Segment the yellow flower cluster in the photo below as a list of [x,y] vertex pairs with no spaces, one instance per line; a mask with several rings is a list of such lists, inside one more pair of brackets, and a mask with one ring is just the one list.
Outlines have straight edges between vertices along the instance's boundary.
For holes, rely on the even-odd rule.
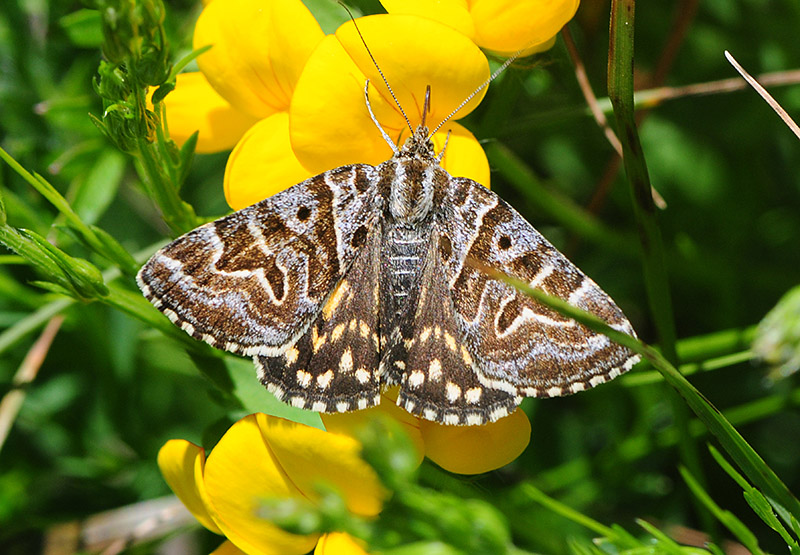
[[377,515],[387,494],[373,470],[359,457],[360,445],[351,438],[263,414],[252,414],[234,424],[215,446],[207,460],[203,449],[185,440],[173,440],[166,443],[159,452],[158,464],[167,482],[183,503],[205,528],[228,538],[215,553],[237,553],[286,555],[307,553],[316,546],[315,554],[352,554],[365,553],[354,540],[343,534],[298,536],[284,531],[259,515],[266,501],[275,499],[302,498],[314,503],[320,497],[315,487],[320,482],[335,487],[341,494],[349,511],[359,516],[370,517]]
[[[220,0],[207,3],[195,27],[194,47],[214,46],[198,58],[200,72],[179,74],[176,89],[164,99],[171,138],[181,143],[199,129],[198,153],[233,149],[225,171],[225,196],[233,209],[243,208],[315,174],[347,163],[381,163],[392,154],[371,120],[364,101],[364,83],[369,78],[371,107],[384,129],[400,145],[409,131],[351,22],[343,24],[334,34],[326,36],[300,0]],[[207,462],[202,448],[180,439],[166,443],[159,455],[159,464],[170,487],[205,527],[228,538],[216,553],[305,553],[316,546],[315,553],[364,553],[354,540],[343,534],[293,536],[257,516],[263,499],[299,497],[315,500],[314,482],[325,481],[339,488],[354,515],[376,516],[386,495],[372,470],[358,457],[359,446],[352,436],[377,411],[387,412],[402,423],[420,453],[453,473],[477,474],[501,467],[516,458],[529,443],[530,423],[520,410],[497,422],[479,427],[444,426],[413,417],[395,405],[391,391],[380,406],[350,414],[322,415],[327,432],[261,414],[251,415],[236,423],[214,448]],[[421,123],[426,85],[433,90],[428,125],[436,125],[489,77],[489,64],[480,47],[501,54],[538,52],[551,46],[558,31],[576,12],[578,0],[381,0],[389,14],[358,18],[358,27],[414,127]],[[481,146],[467,129],[452,121],[432,138],[438,151],[451,132],[442,166],[453,175],[469,177],[489,186],[489,166]],[[483,91],[460,110],[456,117],[464,117],[481,102]]]
[[[314,18],[299,0],[228,0],[208,3],[196,24],[194,47],[214,46],[197,59],[201,72],[180,74],[175,91],[165,98],[170,133],[179,144],[199,129],[198,153],[233,149],[225,173],[225,195],[231,207],[238,210],[318,173],[349,163],[381,163],[392,154],[369,117],[363,95],[364,82],[370,78],[370,98],[374,113],[388,134],[400,144],[408,130],[350,21],[344,24],[332,35],[325,36]],[[432,86],[430,122],[438,123],[489,77],[489,63],[479,47],[506,54],[522,50],[526,54],[550,47],[557,32],[576,12],[578,0],[445,0],[431,1],[383,0],[389,14],[358,18],[358,26],[414,127],[420,123],[426,85]],[[489,166],[481,146],[467,129],[452,121],[432,139],[439,150],[448,131],[452,134],[442,165],[453,175],[468,177],[489,186]],[[458,112],[457,119],[466,116],[481,102],[482,92]]]

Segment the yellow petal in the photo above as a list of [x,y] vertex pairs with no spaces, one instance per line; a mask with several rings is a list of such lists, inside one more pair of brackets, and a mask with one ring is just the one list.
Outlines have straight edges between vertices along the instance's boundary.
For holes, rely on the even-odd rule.
[[485,152],[472,133],[461,125],[451,121],[446,124],[442,131],[436,133],[433,138],[435,150],[438,154],[444,148],[448,130],[450,135],[442,162],[442,166],[454,177],[467,177],[487,187],[490,185],[490,167]]
[[319,497],[315,489],[317,484],[325,483],[336,488],[342,495],[349,510],[358,515],[373,516],[378,513],[387,494],[373,470],[360,457],[360,444],[351,437],[327,432],[280,418],[257,413],[258,424],[269,449],[295,487],[307,498],[313,501]]
[[216,91],[236,108],[258,118],[263,118],[275,112],[287,109],[297,80],[308,57],[324,35],[316,21],[300,0],[227,0],[223,2],[214,2],[206,6],[196,24],[193,43],[195,49],[208,45],[214,46],[198,58],[198,65]]
[[[309,59],[297,85],[290,110],[292,144],[301,163],[315,173],[348,163],[359,162],[377,164],[391,157],[391,150],[371,120],[364,99],[364,82],[370,78],[370,103],[379,123],[394,140],[410,132],[367,53],[351,22],[341,26],[334,37],[327,37]],[[465,36],[442,24],[414,16],[378,15],[358,19],[359,27],[414,128],[421,122],[426,86],[431,85],[431,110],[427,121],[430,128],[436,125],[482,84],[489,75],[488,62],[478,48]],[[459,111],[457,118],[467,114],[482,100],[483,91]]]
[[[317,173],[350,163],[377,164],[389,158],[392,152],[372,122],[366,109],[363,91],[366,78],[348,56],[335,36],[328,36],[321,43],[309,59],[296,87],[290,108],[291,124],[290,128],[291,144],[300,162],[311,171]],[[373,107],[382,101],[374,90],[370,97]]]
[[217,534],[223,534],[215,523],[203,499],[203,476],[205,461],[205,454],[202,448],[184,440],[169,440],[160,450],[158,456],[158,465],[165,480],[171,489],[186,507],[204,527]]
[[578,0],[473,0],[470,9],[476,29],[475,42],[482,47],[500,54],[510,55],[521,49],[525,49],[521,55],[527,55],[540,50],[542,45],[549,42],[574,15],[579,4]]
[[368,555],[361,543],[347,534],[343,533],[330,533],[322,536],[319,541],[314,551],[314,555]]
[[469,9],[468,2],[464,0],[381,0],[381,3],[386,11],[391,14],[411,14],[429,18],[450,26],[471,39],[474,39],[475,29]]
[[395,400],[382,393],[380,405],[366,409],[347,413],[325,414],[320,415],[327,431],[334,433],[346,435],[358,439],[359,430],[371,420],[381,414],[386,415],[400,422],[404,431],[408,436],[415,448],[417,459],[417,464],[421,463],[424,457],[424,445],[419,427],[419,419],[409,413],[395,404]]
[[204,475],[207,495],[216,513],[218,525],[228,539],[245,552],[273,554],[301,554],[312,550],[319,535],[300,536],[287,533],[257,515],[264,500],[270,498],[286,498],[301,495],[296,487],[288,480],[262,435],[256,415],[249,415],[232,426],[220,440],[209,456]]
[[289,140],[289,117],[287,112],[278,112],[254,125],[235,147],[228,159],[224,180],[225,197],[232,209],[237,210],[264,199],[311,176],[310,172],[302,166],[295,156]]
[[461,474],[477,474],[500,468],[517,458],[529,443],[531,430],[529,420],[522,410],[518,409],[510,415],[495,422],[480,426],[447,426],[423,420],[420,423],[420,430],[426,446],[426,456],[446,470]]
[[[426,86],[431,86],[431,110],[428,116],[428,127],[433,128],[456,108],[489,77],[488,59],[467,37],[448,26],[432,20],[412,15],[376,15],[358,19],[359,28],[399,102],[415,127],[421,122]],[[370,78],[386,102],[380,106],[395,108],[388,91],[367,52],[352,22],[347,22],[337,30],[336,37],[364,75]],[[457,114],[457,119],[466,116],[479,104],[484,95],[485,89],[471,99]],[[383,124],[382,114],[376,109],[375,114]]]
[[525,56],[548,49],[553,46],[555,34],[571,19],[578,7],[578,0],[472,0],[468,2],[462,0],[380,0],[389,14],[410,14],[430,18],[452,27],[473,40],[479,46],[503,55],[511,55],[522,49],[520,55]]
[[234,108],[215,91],[200,72],[177,74],[176,88],[164,98],[170,135],[181,146],[195,131],[199,131],[196,151],[200,153],[208,153],[231,149],[257,119]]
[[237,547],[230,541],[226,541],[211,553],[211,555],[249,555]]

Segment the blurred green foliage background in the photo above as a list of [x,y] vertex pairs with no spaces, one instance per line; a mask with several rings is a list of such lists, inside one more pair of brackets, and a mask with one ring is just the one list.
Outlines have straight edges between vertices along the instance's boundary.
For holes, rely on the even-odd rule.
[[[767,380],[770,366],[754,356],[749,345],[759,321],[800,279],[800,143],[751,88],[726,93],[714,82],[737,76],[722,54],[727,49],[753,74],[774,73],[798,83],[800,4],[791,0],[676,0],[640,3],[636,12],[635,77],[642,144],[652,182],[668,205],[656,215],[663,237],[682,369],[692,371],[691,382],[724,413],[792,491],[800,491],[800,393],[796,375]],[[174,436],[209,445],[235,419],[271,402],[253,378],[251,364],[186,352],[185,344],[104,303],[73,301],[30,283],[42,277],[9,251],[1,251],[0,264],[0,395],[12,392],[14,376],[46,323],[57,313],[65,317],[0,451],[0,552],[38,553],[57,525],[84,520],[97,513],[170,494],[154,463],[159,446]],[[787,544],[751,511],[737,486],[706,451],[707,432],[675,399],[669,387],[646,366],[601,388],[563,399],[524,401],[533,426],[532,443],[520,459],[502,470],[466,480],[426,464],[420,480],[432,488],[488,500],[505,512],[517,546],[544,553],[591,552],[590,538],[601,535],[526,497],[520,485],[532,485],[566,505],[609,526],[616,523],[639,537],[649,537],[633,520],[641,517],[686,543],[692,530],[713,535],[718,544],[732,537],[701,505],[680,476],[681,448],[696,444],[704,488],[722,508],[736,513],[767,551],[782,552]],[[646,342],[658,341],[646,298],[631,196],[620,161],[586,107],[562,36],[551,51],[531,62],[518,62],[490,87],[486,101],[464,121],[487,148],[494,171],[492,186],[618,302]],[[0,5],[0,145],[24,167],[43,175],[70,203],[82,220],[106,231],[141,262],[170,234],[128,157],[102,136],[88,115],[102,116],[102,106],[92,87],[101,58],[99,20],[75,1],[9,0]],[[33,230],[72,256],[87,258],[105,271],[110,266],[64,229],[64,217],[6,164],[0,167],[0,188],[9,226]],[[585,1],[569,29],[600,105],[614,123],[606,91],[610,3]],[[203,217],[216,217],[228,211],[221,190],[226,154],[196,156],[181,195]],[[200,2],[169,1],[165,25],[174,60],[188,52]],[[790,115],[800,110],[800,88],[796,84],[770,89]],[[340,8],[318,0],[312,6],[330,33],[346,16]],[[137,293],[133,279],[128,275],[111,282],[121,290]],[[377,2],[350,2],[362,14],[381,11]],[[703,96],[673,89],[697,84],[706,84]],[[197,531],[199,549],[212,549],[216,541]],[[783,330],[799,315],[790,310],[776,321]],[[131,549],[150,553],[161,544],[157,541]],[[235,382],[229,391],[219,390],[229,371]]]

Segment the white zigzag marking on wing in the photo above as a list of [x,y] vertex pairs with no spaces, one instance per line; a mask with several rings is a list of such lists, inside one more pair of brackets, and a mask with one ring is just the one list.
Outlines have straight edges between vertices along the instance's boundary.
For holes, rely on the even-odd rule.
[[555,271],[555,267],[552,263],[548,262],[545,266],[541,268],[530,282],[529,281],[529,286],[533,288],[541,288],[544,292],[544,289],[540,287],[540,284]]
[[581,307],[580,301],[581,301],[586,293],[596,287],[594,283],[588,277],[584,276],[580,286],[578,288],[571,292],[567,300],[569,304],[577,307]]
[[477,210],[474,227],[473,226],[474,231],[468,239],[463,249],[464,256],[457,268],[453,268],[453,275],[448,283],[449,287],[452,288],[463,269],[465,259],[466,255],[470,250],[474,242],[477,238],[480,230],[483,224],[483,220],[486,214],[498,205],[499,201],[499,197],[492,197],[493,202],[479,205],[482,210]]

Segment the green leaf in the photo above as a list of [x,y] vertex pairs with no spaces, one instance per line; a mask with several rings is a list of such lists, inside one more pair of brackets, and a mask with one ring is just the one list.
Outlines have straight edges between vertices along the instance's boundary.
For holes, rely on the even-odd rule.
[[798,544],[793,539],[786,529],[777,518],[770,503],[764,495],[755,488],[751,488],[744,492],[744,498],[756,514],[760,518],[771,528],[779,534],[790,548],[798,548]]
[[81,9],[62,17],[59,21],[60,26],[65,32],[70,40],[75,46],[85,48],[97,48],[103,43],[103,37],[101,25],[101,18],[98,10],[85,9]]
[[256,373],[251,359],[242,359],[237,357],[229,356],[224,359],[233,383],[233,394],[242,404],[247,413],[262,412],[318,428],[325,429],[321,419],[318,413],[312,411],[300,409],[279,401],[275,396],[268,392],[256,377]]
[[78,188],[72,203],[72,208],[83,221],[88,224],[93,224],[102,216],[116,195],[123,177],[126,164],[126,157],[117,150],[104,149]]
[[89,228],[103,248],[103,252],[105,257],[116,264],[125,274],[132,276],[136,274],[141,264],[135,260],[131,254],[120,245],[118,241],[103,229],[90,224]]
[[195,154],[196,145],[199,137],[199,131],[194,131],[181,147],[179,152],[178,171],[178,183],[179,187],[183,185],[189,173]]
[[[691,474],[685,467],[679,467],[680,473],[692,492],[702,503],[723,525],[727,527],[742,544],[752,553],[756,555],[763,553],[758,544],[756,536],[732,513],[719,507]],[[747,484],[746,487],[751,488]]]

